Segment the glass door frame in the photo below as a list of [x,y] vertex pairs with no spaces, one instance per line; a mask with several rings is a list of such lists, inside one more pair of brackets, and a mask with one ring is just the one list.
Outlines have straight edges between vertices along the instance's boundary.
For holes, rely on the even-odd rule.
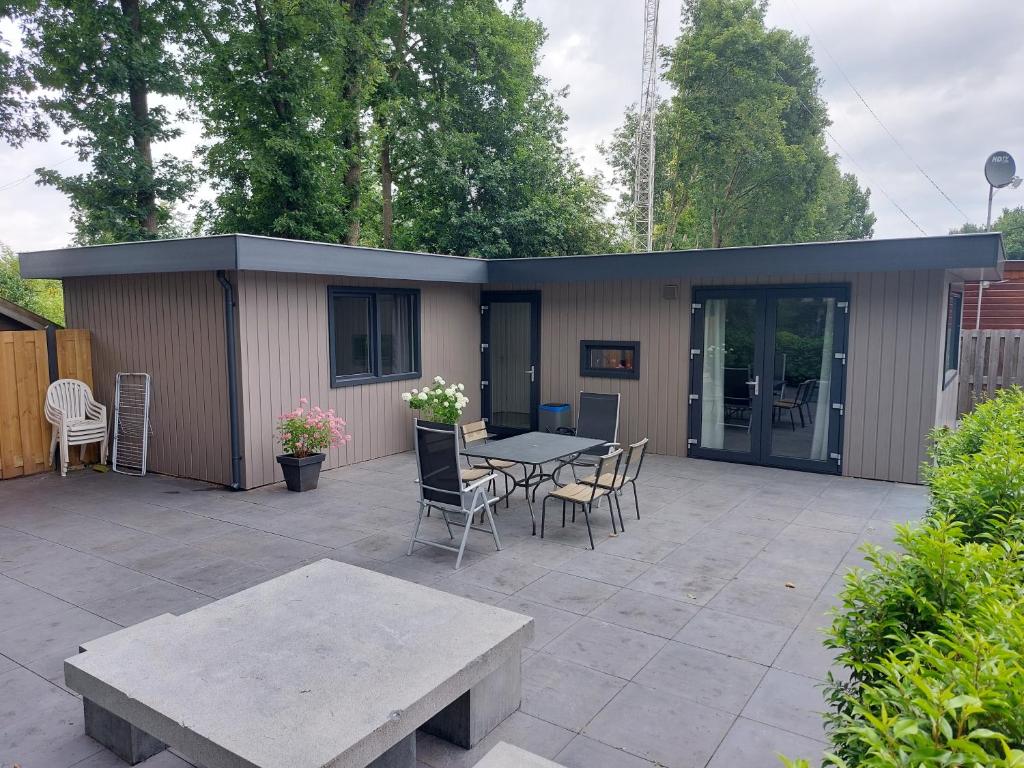
[[[832,474],[841,474],[849,324],[849,284],[802,284],[795,285],[702,287],[694,289],[691,308],[690,387],[688,414],[688,456]],[[777,299],[804,297],[836,300],[836,312],[834,318],[829,407],[830,411],[827,456],[826,461],[771,455],[774,402],[775,339],[777,323]],[[705,314],[707,299],[754,298],[758,303],[754,333],[754,374],[760,376],[760,395],[756,398],[751,426],[751,451],[745,452],[701,447]]]
[[[499,437],[505,437],[529,431],[537,431],[539,426],[540,382],[541,370],[540,360],[541,342],[540,330],[541,316],[541,291],[481,291],[481,417],[488,423],[488,431]],[[530,390],[530,429],[517,428],[494,424],[492,418],[491,388],[490,383],[493,368],[491,358],[490,304],[502,302],[509,303],[528,303],[530,307],[530,353],[533,375]]]

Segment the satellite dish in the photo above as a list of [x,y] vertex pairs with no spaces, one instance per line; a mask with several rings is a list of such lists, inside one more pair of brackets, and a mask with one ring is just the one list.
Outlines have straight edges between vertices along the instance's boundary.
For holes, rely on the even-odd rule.
[[1012,183],[1016,172],[1015,160],[1007,151],[996,151],[989,156],[985,164],[985,177],[993,188],[1003,188]]

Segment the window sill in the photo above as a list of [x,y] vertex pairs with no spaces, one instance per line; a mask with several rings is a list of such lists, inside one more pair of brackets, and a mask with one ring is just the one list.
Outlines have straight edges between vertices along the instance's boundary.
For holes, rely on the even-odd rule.
[[422,377],[422,372],[408,372],[410,373],[391,374],[382,376],[372,375],[359,375],[335,378],[331,385],[331,389],[403,380],[418,379]]
[[583,378],[605,378],[638,380],[640,376],[638,371],[631,371],[625,370],[621,371],[609,369],[610,370],[601,370],[594,369],[590,370],[582,370],[579,375]]

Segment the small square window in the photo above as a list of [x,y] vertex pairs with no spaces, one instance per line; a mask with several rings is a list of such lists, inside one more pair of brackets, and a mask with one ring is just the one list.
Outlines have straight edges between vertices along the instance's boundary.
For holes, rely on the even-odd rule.
[[335,387],[389,380],[420,377],[419,330],[419,292],[414,290],[388,289],[357,289],[333,287],[329,289],[329,320],[331,367],[331,385]]
[[604,341],[582,340],[580,344],[580,375],[584,377],[624,378],[639,379],[640,343],[636,341]]

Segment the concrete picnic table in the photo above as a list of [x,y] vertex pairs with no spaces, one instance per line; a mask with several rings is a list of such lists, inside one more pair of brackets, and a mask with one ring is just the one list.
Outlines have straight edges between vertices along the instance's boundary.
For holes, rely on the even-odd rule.
[[341,562],[321,560],[180,616],[166,614],[83,645],[82,653],[65,661],[66,685],[83,696],[86,732],[133,765],[169,745],[207,768],[312,768],[336,767],[415,768],[415,731],[419,728],[469,749],[519,706],[521,695],[521,651],[534,635],[531,618]]

